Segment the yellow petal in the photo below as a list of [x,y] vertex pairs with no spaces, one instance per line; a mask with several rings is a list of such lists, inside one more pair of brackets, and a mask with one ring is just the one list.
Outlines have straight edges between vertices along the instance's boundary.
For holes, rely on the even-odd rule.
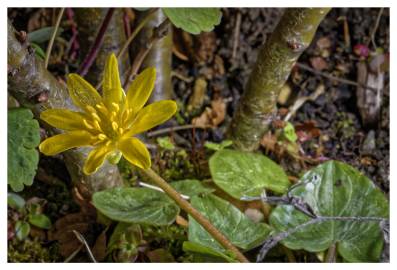
[[119,141],[118,146],[119,149],[122,153],[125,158],[132,164],[143,169],[145,169],[150,168],[151,164],[151,161],[149,152],[144,144],[139,140],[136,138],[132,137],[130,138],[125,138]]
[[107,147],[104,143],[104,145],[99,146],[94,149],[90,152],[84,165],[83,172],[87,175],[94,173],[101,167],[105,160],[107,155],[114,150],[113,146],[109,145]]
[[46,155],[55,155],[59,153],[70,149],[76,147],[85,146],[90,145],[94,138],[88,131],[80,130],[75,130],[64,134],[60,134],[49,138],[43,141],[39,146],[41,152]]
[[113,52],[108,58],[106,62],[103,79],[102,90],[103,88],[103,100],[108,109],[112,109],[111,105],[114,101],[114,103],[119,104],[123,97],[123,92],[120,80],[118,66],[118,62],[116,57]]
[[80,76],[76,74],[69,74],[67,78],[67,84],[70,96],[76,106],[78,106],[86,111],[86,106],[91,105],[89,106],[95,107],[95,105],[101,103],[102,99],[101,97],[93,86]]
[[134,114],[140,110],[145,104],[149,98],[154,87],[156,76],[156,72],[155,68],[149,67],[139,74],[134,80],[131,84],[128,89],[127,96],[127,100],[128,108],[132,109],[132,114]]
[[75,112],[69,110],[63,109],[49,109],[44,111],[40,114],[40,118],[46,122],[47,123],[56,128],[66,130],[71,130],[86,129],[86,128],[83,122],[83,119],[85,115],[83,113]]
[[136,134],[143,132],[152,128],[166,121],[174,115],[177,109],[177,106],[175,102],[171,100],[162,100],[164,101],[159,101],[151,104],[145,107],[137,113],[138,114],[133,122],[131,127],[129,131],[125,135],[126,137],[130,137]]

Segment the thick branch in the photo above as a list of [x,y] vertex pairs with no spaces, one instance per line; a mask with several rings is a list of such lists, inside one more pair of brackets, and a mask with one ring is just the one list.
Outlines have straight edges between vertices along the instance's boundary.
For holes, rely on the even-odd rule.
[[[19,103],[32,109],[35,115],[38,120],[41,111],[51,108],[64,108],[76,110],[69,96],[65,85],[60,83],[51,73],[46,70],[42,61],[35,57],[34,51],[25,40],[18,39],[21,35],[15,30],[10,22],[8,22],[8,92],[17,99]],[[64,153],[65,163],[74,183],[79,186],[82,193],[88,196],[97,191],[112,187],[121,185],[121,179],[117,167],[106,163],[97,173],[89,176],[84,175],[82,170],[85,159],[89,149],[81,148],[70,150]],[[61,131],[45,126],[50,133],[60,133]]]
[[257,148],[272,119],[275,109],[277,97],[281,88],[287,80],[293,66],[301,54],[311,42],[314,35],[319,24],[330,9],[328,8],[291,8],[286,11],[281,20],[269,39],[262,48],[258,56],[257,61],[251,74],[232,121],[229,131],[229,135],[234,142],[235,146],[240,149],[250,151]]

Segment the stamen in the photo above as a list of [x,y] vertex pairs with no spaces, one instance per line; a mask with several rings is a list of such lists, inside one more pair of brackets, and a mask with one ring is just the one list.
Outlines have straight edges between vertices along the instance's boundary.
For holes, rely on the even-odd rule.
[[112,101],[112,106],[113,106],[116,112],[118,112],[120,109],[119,105],[117,103],[113,102]]
[[89,129],[94,129],[94,127],[88,123],[89,122],[85,119],[83,119],[83,122],[85,126]]
[[121,136],[124,132],[124,129],[120,127],[119,129],[119,133]]
[[112,123],[112,127],[114,131],[117,131],[118,127],[118,124],[117,123],[113,121]]
[[96,113],[96,112],[95,108],[90,105],[87,105],[86,108],[90,113]]
[[100,126],[98,121],[96,120],[93,122],[96,129],[98,130],[102,130]]
[[111,141],[109,139],[105,144],[105,146],[109,146],[111,143]]
[[99,122],[101,122],[101,118],[97,115],[99,114],[93,113],[91,113],[91,116],[96,120]]
[[101,133],[102,134],[100,134],[96,137],[100,138],[98,139],[102,141],[108,138],[107,137],[106,135]]
[[107,117],[109,117],[109,113],[106,107],[103,103],[99,103],[101,104],[97,104],[96,106],[99,111]]

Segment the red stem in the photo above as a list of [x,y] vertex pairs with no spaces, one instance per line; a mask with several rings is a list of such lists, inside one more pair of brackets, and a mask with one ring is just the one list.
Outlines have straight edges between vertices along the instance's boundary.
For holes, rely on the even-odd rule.
[[109,9],[101,25],[97,36],[92,47],[91,47],[89,52],[85,58],[77,72],[79,75],[84,76],[87,74],[95,59],[103,42],[105,33],[113,14],[115,10],[115,8],[109,8]]

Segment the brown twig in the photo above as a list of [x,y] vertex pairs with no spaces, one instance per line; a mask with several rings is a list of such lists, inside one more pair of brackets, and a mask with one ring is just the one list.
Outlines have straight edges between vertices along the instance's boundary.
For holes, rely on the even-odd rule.
[[150,132],[146,133],[148,137],[152,137],[164,134],[175,131],[190,129],[197,128],[204,129],[211,128],[211,126],[199,126],[191,124],[187,124],[187,125],[178,126],[165,128]]
[[94,62],[95,59],[104,40],[105,33],[109,25],[111,19],[115,10],[115,8],[109,8],[109,9],[101,25],[97,35],[93,44],[89,52],[85,58],[77,72],[79,74],[82,76],[85,76]]
[[47,48],[46,52],[44,65],[46,69],[47,69],[51,52],[59,27],[61,21],[65,8],[61,8],[60,12],[59,12],[55,26],[50,40],[48,45]]
[[370,33],[370,39],[366,42],[366,46],[368,46],[371,41],[372,43],[372,44],[375,49],[377,48],[374,38],[377,30],[379,26],[380,20],[384,10],[383,6],[379,11],[377,17],[375,24],[371,32]]
[[123,86],[125,90],[126,89],[127,89],[130,82],[134,77],[137,73],[143,61],[149,52],[152,47],[155,43],[166,35],[169,29],[169,27],[170,23],[168,19],[165,19],[159,26],[154,29],[152,35],[145,46],[141,48],[134,60],[134,61],[131,67],[129,76],[127,77],[125,82]]
[[128,48],[131,43],[143,27],[151,17],[158,8],[152,8],[148,13],[139,23],[135,28],[131,35],[130,35],[128,39],[120,50],[117,55],[117,58],[120,58],[125,52]]
[[240,262],[249,262],[247,258],[221,233],[218,229],[211,224],[209,220],[205,217],[198,211],[187,201],[182,198],[179,193],[172,188],[168,183],[151,169],[143,170],[143,171],[147,176],[171,198],[185,211],[199,223],[207,232],[227,250],[231,251]]
[[300,63],[296,63],[296,66],[302,69],[310,72],[316,75],[319,75],[329,79],[333,81],[339,82],[345,84],[352,85],[357,87],[361,87],[372,90],[373,91],[378,91],[378,90],[372,87],[355,82],[347,79],[343,78],[336,77],[324,72],[318,71],[304,64]]
[[233,42],[232,60],[236,59],[237,51],[239,43],[240,30],[241,26],[242,15],[239,11],[237,12],[235,28],[234,30],[233,41]]

